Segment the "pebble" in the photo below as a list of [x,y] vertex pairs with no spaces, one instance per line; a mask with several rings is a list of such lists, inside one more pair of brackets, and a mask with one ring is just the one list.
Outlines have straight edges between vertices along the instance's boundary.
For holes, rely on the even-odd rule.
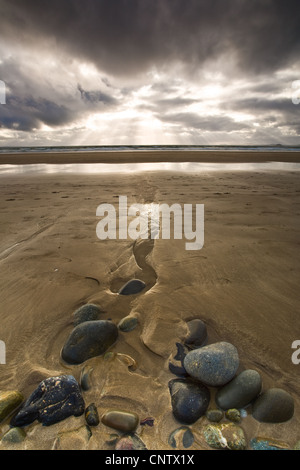
[[97,321],[90,321],[79,324],[71,333],[62,350],[62,358],[66,363],[75,365],[76,364],[80,364],[93,357],[99,356],[105,353],[116,341],[118,337],[118,328],[113,322],[106,320],[101,320]]
[[80,376],[80,384],[81,388],[83,391],[87,391],[91,389],[92,384],[91,379],[91,375],[93,371],[93,368],[89,365],[85,365],[82,370]]
[[24,399],[23,395],[18,391],[0,391],[0,422],[1,422],[7,418],[14,410],[19,407]]
[[148,450],[143,441],[135,434],[129,434],[131,435],[126,435],[121,437],[117,442],[115,448],[115,450],[137,450],[141,451],[144,450]]
[[203,431],[204,437],[208,445],[212,448],[220,450],[245,450],[247,446],[245,435],[243,429],[235,424],[231,423],[220,423],[216,424],[211,424],[205,427]]
[[254,370],[249,369],[242,372],[238,375],[229,383],[217,391],[215,399],[216,404],[220,409],[227,410],[233,408],[241,409],[248,405],[258,396],[261,391],[262,385],[262,380],[260,374]]
[[184,367],[190,376],[209,386],[220,386],[224,385],[233,379],[239,366],[239,358],[237,350],[232,344],[225,342],[219,342],[188,352],[184,360]]
[[185,377],[188,375],[183,365],[183,361],[188,351],[186,347],[180,343],[176,343],[177,352],[175,356],[170,359],[169,364],[169,369],[171,373],[180,377]]
[[233,422],[237,423],[241,421],[241,415],[239,410],[237,409],[230,409],[225,412],[225,417],[229,420]]
[[171,397],[171,404],[174,417],[180,422],[184,424],[191,424],[195,422],[206,413],[210,400],[210,391],[205,385],[191,381],[190,379],[174,379],[169,382],[169,389]]
[[266,450],[289,450],[289,446],[285,443],[284,442],[273,439],[271,439],[267,437],[257,437],[250,440],[250,447],[254,450],[259,450],[257,451]]
[[201,347],[206,343],[207,339],[207,328],[205,323],[200,319],[194,319],[192,320],[187,322],[187,325],[189,332],[184,342],[191,349],[193,349]]
[[140,421],[139,417],[136,413],[132,412],[125,411],[119,410],[109,410],[102,416],[101,421],[103,424],[114,429],[127,433],[134,432],[138,426]]
[[63,375],[46,379],[40,383],[36,390],[32,393],[18,413],[11,420],[11,426],[20,427],[28,425],[37,420],[45,426],[51,425],[61,421],[72,415],[77,416],[81,416],[85,410],[84,401],[81,395],[79,385],[73,376],[68,375]]
[[100,421],[97,408],[95,404],[93,403],[92,403],[86,408],[85,413],[85,417],[86,421],[89,426],[98,426],[100,422]]
[[97,306],[93,304],[87,304],[82,306],[74,312],[73,317],[74,315],[74,326],[76,326],[87,321],[94,321],[99,320],[101,316],[104,312]]
[[25,432],[22,428],[17,427],[13,427],[15,428],[12,428],[5,433],[1,440],[3,443],[14,444],[23,442],[26,437],[26,433]]
[[206,412],[206,417],[209,421],[214,422],[216,423],[221,421],[222,420],[224,416],[224,412],[221,410],[215,409],[211,409]]
[[188,448],[192,446],[194,442],[194,436],[192,432],[189,427],[185,426],[183,426],[174,430],[170,435],[168,441],[169,445],[173,448],[178,449],[184,449]]
[[119,290],[119,294],[122,295],[131,295],[139,293],[146,287],[146,284],[142,281],[138,279],[134,279],[129,281]]
[[129,315],[121,320],[118,325],[118,327],[121,331],[126,332],[130,332],[134,330],[137,326],[138,325],[138,321],[136,317],[132,316]]
[[293,417],[294,413],[294,399],[289,393],[284,390],[277,388],[273,388],[268,390],[262,394],[257,398],[253,404],[252,411],[252,415],[257,421],[267,423],[281,423],[285,422],[289,420]]

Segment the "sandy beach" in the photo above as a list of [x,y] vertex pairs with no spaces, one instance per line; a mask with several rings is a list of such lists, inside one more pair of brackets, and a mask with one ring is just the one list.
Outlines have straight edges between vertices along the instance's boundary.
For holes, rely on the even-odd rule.
[[[300,398],[299,367],[291,361],[293,341],[299,340],[299,273],[300,190],[298,171],[236,171],[162,172],[87,174],[66,174],[62,171],[54,174],[25,174],[1,173],[1,165],[57,163],[123,163],[168,161],[215,162],[260,162],[271,161],[300,163],[300,152],[221,153],[188,152],[116,153],[59,154],[0,155],[0,209],[1,213],[0,260],[1,305],[0,310],[0,339],[6,344],[6,365],[0,365],[0,390],[18,390],[27,398],[43,379],[57,375],[72,374],[78,381],[84,365],[69,366],[61,360],[61,350],[73,327],[73,311],[87,303],[97,304],[104,310],[103,317],[117,323],[129,314],[138,318],[138,326],[131,332],[120,332],[118,340],[110,351],[131,357],[138,365],[132,370],[122,356],[98,357],[86,361],[92,368],[92,388],[84,394],[85,404],[96,403],[100,416],[111,408],[137,412],[140,418],[154,417],[154,426],[140,426],[137,433],[150,450],[170,449],[168,442],[170,433],[180,426],[172,414],[168,382],[176,376],[169,371],[169,362],[176,352],[176,342],[182,342],[187,333],[186,321],[201,318],[207,325],[209,342],[226,341],[236,345],[240,359],[240,369],[255,369],[262,375],[264,390],[273,387],[282,388],[290,393],[296,402],[293,419],[281,424],[261,424],[249,414],[240,423],[249,442],[253,437],[262,436],[283,441],[292,447],[299,441]],[[101,203],[117,204],[119,195],[127,195],[128,203],[205,204],[205,243],[200,251],[186,251],[183,240],[99,240],[96,235],[96,209]],[[35,422],[26,429],[26,439],[13,447],[19,449],[46,450],[56,448],[58,434],[79,428],[85,424],[84,416],[70,418],[47,428]],[[113,431],[101,423],[92,430],[92,436],[87,442],[83,438],[62,440],[64,448],[111,449],[107,441]],[[132,278],[142,279],[148,288],[135,296],[120,296],[117,291]],[[209,450],[200,430],[208,421],[205,416],[190,427],[196,438],[191,450]],[[9,429],[9,419],[0,424],[0,437]],[[1,443],[0,449],[12,448]]]

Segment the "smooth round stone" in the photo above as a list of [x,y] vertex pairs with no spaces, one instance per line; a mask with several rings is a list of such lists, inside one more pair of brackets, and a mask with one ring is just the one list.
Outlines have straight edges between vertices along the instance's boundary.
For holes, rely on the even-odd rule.
[[71,333],[62,350],[62,359],[69,364],[80,364],[93,357],[99,356],[105,353],[116,341],[118,337],[118,329],[116,325],[110,321],[106,320],[100,320],[98,321],[90,321],[79,324]]
[[139,293],[146,287],[146,285],[143,281],[136,279],[134,279],[129,281],[119,290],[119,294],[122,295],[131,295]]
[[192,320],[187,322],[187,325],[189,332],[187,336],[184,341],[187,346],[191,349],[199,348],[205,344],[207,339],[207,329],[206,325],[202,320],[198,319],[194,319]]
[[285,422],[289,420],[293,417],[294,413],[294,399],[289,393],[284,390],[277,388],[273,388],[268,390],[258,397],[253,404],[252,411],[252,415],[257,421],[267,423],[281,423]]
[[289,447],[285,442],[266,437],[259,437],[251,439],[250,443],[250,447],[254,450],[259,450],[257,451],[266,450],[289,450]]
[[220,423],[216,424],[211,424],[205,427],[203,431],[205,439],[208,445],[213,448],[219,450],[245,450],[247,445],[245,435],[243,429],[235,424],[231,423]]
[[211,409],[206,412],[206,417],[209,421],[217,423],[221,421],[223,419],[224,415],[223,411],[216,409]]
[[239,366],[239,358],[237,350],[232,344],[225,342],[219,342],[190,351],[184,359],[184,368],[190,376],[209,386],[220,386],[224,385],[233,379]]
[[186,424],[191,424],[195,422],[206,413],[210,400],[210,391],[204,384],[196,383],[188,379],[187,380],[181,379],[174,379],[169,382],[169,389],[171,397],[171,404],[174,417],[180,422]]
[[20,406],[24,398],[22,394],[20,392],[16,391],[0,391],[0,422],[6,419],[14,410]]
[[131,435],[126,435],[121,437],[117,442],[115,448],[115,450],[137,450],[141,451],[144,450],[148,450],[144,443],[138,436],[134,434],[129,434]]
[[171,447],[177,449],[184,449],[188,448],[192,446],[194,442],[194,437],[192,432],[189,427],[185,426],[182,426],[172,432],[169,437],[168,442]]
[[125,332],[129,332],[134,330],[137,326],[138,325],[138,321],[137,318],[129,315],[130,316],[125,317],[119,322],[118,327],[121,331]]
[[124,432],[134,432],[139,424],[139,417],[136,413],[119,410],[111,410],[102,415],[101,422],[105,425],[114,429]]
[[97,408],[94,403],[92,403],[87,407],[85,411],[85,415],[86,421],[89,426],[98,426],[100,422]]
[[229,383],[216,392],[215,402],[218,407],[224,410],[235,408],[240,409],[245,407],[251,403],[259,394],[261,392],[262,384],[262,380],[260,375],[257,371],[249,369],[242,372]]
[[93,371],[93,368],[89,365],[85,365],[82,370],[80,376],[80,384],[81,388],[83,391],[87,391],[90,390],[92,386],[91,375]]
[[94,321],[99,320],[101,316],[104,312],[97,306],[93,304],[87,304],[82,306],[74,312],[73,317],[74,315],[74,326],[76,326],[87,321]]
[[12,444],[19,443],[23,442],[26,437],[26,433],[23,429],[18,427],[14,427],[5,433],[1,440],[3,443],[7,443]]

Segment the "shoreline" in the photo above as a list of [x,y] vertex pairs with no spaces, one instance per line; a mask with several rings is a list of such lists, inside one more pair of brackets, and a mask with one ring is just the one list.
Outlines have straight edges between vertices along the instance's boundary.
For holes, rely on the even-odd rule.
[[129,163],[144,163],[175,162],[224,163],[248,163],[283,162],[300,163],[300,152],[296,151],[249,151],[245,152],[235,151],[189,151],[179,150],[177,151],[123,151],[117,152],[113,151],[97,152],[71,152],[23,153],[14,153],[0,154],[0,165],[14,164],[15,165],[38,164],[53,164],[110,163],[114,164]]

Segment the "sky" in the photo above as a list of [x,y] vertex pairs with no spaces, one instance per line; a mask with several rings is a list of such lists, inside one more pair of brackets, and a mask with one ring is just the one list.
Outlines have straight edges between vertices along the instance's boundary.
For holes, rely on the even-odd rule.
[[300,145],[300,64],[300,0],[52,0],[0,0],[0,104],[0,146],[125,145]]

